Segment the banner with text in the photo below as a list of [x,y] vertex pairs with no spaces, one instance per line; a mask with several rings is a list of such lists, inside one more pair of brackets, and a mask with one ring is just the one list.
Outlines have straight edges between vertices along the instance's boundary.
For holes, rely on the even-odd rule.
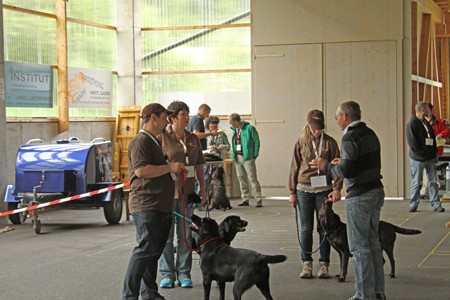
[[68,68],[68,96],[69,106],[73,108],[112,108],[112,75],[111,71],[75,68]]
[[6,107],[30,107],[49,108],[53,107],[52,95],[53,81],[53,71],[51,66],[22,63],[5,61],[5,83]]

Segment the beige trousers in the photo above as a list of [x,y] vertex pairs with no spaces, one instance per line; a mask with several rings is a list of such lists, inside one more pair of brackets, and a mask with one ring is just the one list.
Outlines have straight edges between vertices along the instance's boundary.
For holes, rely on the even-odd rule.
[[243,156],[237,155],[235,161],[234,159],[234,163],[236,170],[237,176],[240,184],[240,188],[242,201],[248,202],[250,196],[249,183],[251,184],[252,188],[253,195],[257,202],[262,200],[261,192],[261,188],[259,182],[257,178],[257,174],[255,160],[254,158],[245,162]]

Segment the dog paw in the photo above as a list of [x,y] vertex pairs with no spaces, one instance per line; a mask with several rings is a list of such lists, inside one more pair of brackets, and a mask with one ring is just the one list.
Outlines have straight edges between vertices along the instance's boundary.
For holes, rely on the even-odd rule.
[[390,273],[389,276],[391,278],[395,278],[395,274]]
[[345,282],[345,278],[341,277],[340,275],[336,275],[336,278],[338,282]]

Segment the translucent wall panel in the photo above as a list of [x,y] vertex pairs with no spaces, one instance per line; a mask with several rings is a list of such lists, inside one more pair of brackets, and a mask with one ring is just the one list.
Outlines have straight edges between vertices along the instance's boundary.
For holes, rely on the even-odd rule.
[[113,70],[116,65],[116,33],[115,31],[68,22],[67,26],[68,36],[68,57],[69,67],[89,68],[107,70]]
[[[242,12],[250,10],[250,0],[141,0],[142,27],[184,26],[195,25],[202,25],[219,24],[225,20],[242,13]],[[241,19],[240,23],[247,22]]]
[[[5,60],[8,61],[48,65],[56,65],[56,34],[55,29],[56,25],[54,19],[47,18],[34,15],[20,13],[4,9],[4,40]],[[57,117],[57,112],[56,102],[57,96],[56,90],[57,74],[55,69],[54,77],[53,108],[6,108],[6,115],[10,117]],[[22,1],[26,4],[32,1]],[[27,7],[36,9],[38,5],[35,7]]]
[[74,1],[67,1],[66,7],[67,9],[67,17],[93,22],[101,24],[115,26],[116,17],[116,1],[120,0],[76,0]]
[[[251,87],[251,72],[242,72],[240,73],[219,73],[199,74],[155,75],[143,77],[143,105],[149,103],[158,101],[160,93],[169,92],[209,92],[232,91],[250,91]],[[177,99],[182,101],[184,99]]]
[[39,0],[41,1],[33,0],[3,0],[3,4],[6,4],[23,8],[54,14],[55,12],[55,0]]
[[[250,68],[250,27],[243,27],[241,28],[225,28],[212,31],[208,30],[199,30],[153,31],[142,32],[142,43],[143,65],[144,71],[161,71],[209,69],[223,69]],[[182,40],[191,40],[185,44]]]
[[25,14],[3,9],[4,15],[4,39],[5,61],[11,61],[24,62],[37,64],[56,65],[56,34],[55,30],[56,26],[54,19],[46,18],[34,15]]

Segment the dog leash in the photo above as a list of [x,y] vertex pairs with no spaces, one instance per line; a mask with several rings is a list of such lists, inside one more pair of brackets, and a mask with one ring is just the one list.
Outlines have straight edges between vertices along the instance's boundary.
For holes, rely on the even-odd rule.
[[179,213],[173,212],[176,216],[181,216],[183,224],[183,240],[185,244],[186,247],[191,251],[193,250],[191,246],[188,242],[187,240],[186,227],[186,222],[187,220],[191,222],[192,224],[192,221],[187,218],[184,214],[186,214],[186,199],[184,191],[185,180],[186,172],[182,171],[181,174],[181,185],[182,201],[182,205],[181,212],[182,210],[182,215],[178,214]]
[[182,204],[181,206],[182,214],[176,213],[178,212],[173,211],[173,214],[177,216],[177,217],[181,217],[183,221],[183,241],[187,249],[188,249],[192,252],[193,251],[197,251],[201,248],[200,247],[196,249],[192,248],[191,244],[188,242],[187,238],[186,225],[186,221],[192,223],[193,223],[192,220],[185,216],[187,210],[186,199],[184,191],[185,184],[186,174],[183,170],[181,173],[181,182]]
[[297,198],[297,205],[298,206],[294,207],[295,212],[295,216],[296,226],[297,236],[300,247],[305,253],[312,254],[320,250],[320,249],[324,242],[326,238],[327,233],[324,233],[324,236],[317,249],[313,251],[306,251],[303,246],[301,242],[299,228],[298,220],[298,216],[297,207],[299,207],[299,203]]
[[175,211],[172,211],[172,213],[178,217],[179,217],[189,222],[190,223],[192,223],[192,220],[180,214]]

